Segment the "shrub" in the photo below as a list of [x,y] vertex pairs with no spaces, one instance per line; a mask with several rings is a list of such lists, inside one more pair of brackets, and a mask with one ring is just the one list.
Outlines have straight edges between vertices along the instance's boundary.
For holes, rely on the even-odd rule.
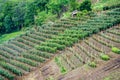
[[14,80],[14,76],[7,71],[0,68],[0,74],[9,79],[10,80]]
[[81,4],[79,8],[79,10],[83,11],[84,10],[91,11],[92,10],[91,7],[91,1],[90,0],[86,0],[82,3]]
[[[39,12],[35,18],[36,22],[36,24],[40,26],[41,25],[45,22],[50,20],[51,21],[57,20],[56,19],[56,15],[50,14],[52,13],[47,13],[44,11],[40,12]],[[41,17],[41,15],[42,15],[42,16]]]
[[17,58],[18,61],[25,63],[31,66],[36,67],[38,65],[37,62],[35,62],[29,59],[23,58]]
[[116,47],[112,47],[112,52],[119,54],[120,54],[120,49]]
[[24,53],[23,52],[23,57],[33,60],[40,62],[44,62],[45,60],[45,59],[40,57],[36,55],[31,55]]
[[101,54],[100,57],[101,59],[106,61],[110,59],[110,57],[109,56],[105,54]]
[[57,51],[57,47],[53,47],[52,49],[52,47],[44,46],[37,46],[36,49],[47,52],[54,53]]
[[48,40],[48,42],[55,42],[61,45],[72,46],[73,44],[73,42],[71,41],[62,40],[56,39],[50,39],[52,40]]
[[109,6],[109,4],[107,7],[107,5],[103,7],[103,10],[106,10],[118,7],[120,7],[120,4],[115,4],[117,5],[113,5]]
[[15,74],[19,76],[21,76],[23,73],[15,67],[4,62],[0,62],[0,66],[4,67],[5,69],[9,70]]
[[56,43],[46,42],[47,43],[42,43],[43,46],[56,47],[57,47],[58,50],[62,50],[66,47],[63,45],[61,45]]
[[54,80],[54,79],[51,75],[50,77],[45,80]]
[[60,57],[55,57],[55,61],[58,66],[62,66]]
[[95,62],[89,62],[88,66],[89,65],[91,67],[95,68],[97,66]]
[[106,77],[104,80],[111,80],[110,77]]
[[46,52],[42,52],[34,50],[32,50],[31,49],[30,54],[33,54],[44,57],[45,58],[50,58],[51,56],[52,55]]
[[30,68],[27,66],[21,63],[11,60],[10,63],[11,64],[15,66],[19,67],[26,71],[30,71]]
[[41,51],[40,55],[45,58],[51,58],[52,55],[46,52],[44,52],[42,53]]
[[65,72],[66,74],[67,69],[66,71],[65,67],[62,66],[60,69],[62,71],[60,72],[64,74]]
[[67,72],[67,71],[63,65],[62,64],[60,57],[55,57],[55,61],[56,63],[60,68],[61,73],[63,74]]
[[78,41],[78,38],[73,38],[63,34],[58,37],[53,38],[56,39],[69,41],[76,42]]
[[72,11],[77,9],[79,5],[80,4],[76,1],[78,0],[70,0],[70,10]]

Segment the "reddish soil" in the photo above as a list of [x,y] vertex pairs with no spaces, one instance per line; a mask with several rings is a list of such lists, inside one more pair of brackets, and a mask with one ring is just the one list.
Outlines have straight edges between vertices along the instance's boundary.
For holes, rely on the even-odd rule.
[[60,75],[60,71],[58,67],[54,61],[52,60],[53,61],[49,61],[47,64],[40,68],[38,68],[29,74],[22,77],[21,76],[21,80],[45,80],[50,77],[50,76],[55,77],[59,75]]

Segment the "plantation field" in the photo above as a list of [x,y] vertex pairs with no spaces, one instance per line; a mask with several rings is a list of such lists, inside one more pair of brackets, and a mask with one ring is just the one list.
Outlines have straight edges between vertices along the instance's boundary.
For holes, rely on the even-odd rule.
[[[116,73],[119,68],[119,61],[118,63],[116,62],[117,61],[113,62],[118,56],[118,62],[120,57],[118,53],[113,52],[113,46],[117,48],[120,48],[120,43],[115,41],[116,40],[110,40],[111,37],[112,39],[111,35],[106,35],[110,33],[107,32],[110,32],[114,30],[117,33],[119,33],[120,29],[120,25],[117,25],[113,27],[104,31],[104,34],[109,37],[109,39],[101,35],[102,33],[103,35],[103,31],[102,31],[97,34],[92,35],[92,36],[85,39],[75,44],[71,47],[67,47],[64,51],[60,51],[58,55],[55,56],[52,60],[47,62],[47,64],[46,64],[42,67],[41,68],[34,71],[34,75],[33,73],[29,75],[29,78],[25,77],[25,80],[29,80],[31,78],[37,80],[51,79],[51,77],[55,79],[56,80],[80,80],[78,79],[88,80],[92,79],[93,80],[100,80],[104,77],[108,75],[111,72],[115,71]],[[120,38],[118,34],[112,33],[112,35],[116,36],[118,36],[119,38],[115,37],[113,38],[117,40]],[[94,74],[92,75],[88,75],[89,73],[96,73]],[[111,70],[107,72],[103,70]],[[38,76],[38,72],[39,70],[40,74]],[[95,79],[95,74],[96,74],[97,77]],[[33,78],[31,76],[37,76]],[[98,71],[100,72],[102,73],[98,73]],[[93,64],[94,62],[94,66]],[[118,73],[117,75],[119,75]],[[116,77],[117,79],[117,76]]]
[[[83,18],[79,18],[79,17],[75,18],[63,19],[57,21],[52,25],[47,25],[47,24],[37,28],[30,30],[30,31],[20,35],[20,36],[10,40],[0,46],[0,80],[18,80],[16,79],[22,80],[27,75],[34,71],[39,67],[43,67],[45,63],[48,63],[52,58],[53,60],[55,56],[55,61],[60,70],[61,74],[56,76],[58,77],[62,74],[65,74],[70,71],[76,68],[84,65],[87,64],[92,67],[96,67],[97,65],[97,61],[105,60],[106,61],[114,57],[120,53],[120,33],[119,35],[120,29],[120,25],[118,25],[120,22],[120,9],[119,7],[107,11],[98,15],[96,14],[92,14],[91,16],[87,16]],[[50,68],[49,67],[47,68],[42,68],[41,73],[45,75],[42,76],[46,79],[52,75],[51,71],[47,72],[46,70]],[[115,52],[117,54],[114,56]],[[97,35],[92,35],[95,34]]]
[[[61,52],[62,54],[57,57],[60,60],[62,65],[68,72],[79,67],[81,67],[86,64],[88,64],[88,66],[91,62],[95,62],[96,66],[98,66],[101,61],[108,61],[112,58],[116,56],[117,56],[119,55],[112,52],[112,48],[113,46],[119,48],[120,50],[120,43],[113,40],[111,40],[101,35],[102,34],[104,33],[102,32],[99,33],[94,35],[89,38],[83,40],[76,44],[72,47],[71,48],[67,48],[65,51]],[[112,34],[105,31],[104,34],[104,35],[112,38],[113,37],[109,36]],[[110,31],[114,29],[115,30],[117,30],[118,27],[120,27],[120,25],[119,25],[116,27],[106,30],[109,31]],[[113,38],[117,40],[120,39],[120,35],[119,38],[115,37]],[[105,57],[107,58],[103,57],[107,55],[108,57],[109,55],[109,58]],[[115,35],[113,32],[112,35],[117,36],[119,35]],[[109,33],[110,35],[108,35]],[[120,32],[120,29],[119,30]]]

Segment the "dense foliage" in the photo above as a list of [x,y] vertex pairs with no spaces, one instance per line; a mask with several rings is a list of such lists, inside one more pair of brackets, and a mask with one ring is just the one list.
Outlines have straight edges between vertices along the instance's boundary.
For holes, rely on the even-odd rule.
[[24,26],[29,26],[29,25],[34,23],[34,15],[35,13],[34,8],[32,3],[24,2],[17,2],[7,1],[0,4],[2,5],[0,7],[2,7],[0,11],[0,33],[8,33],[18,30],[22,30],[20,29]]
[[115,53],[120,54],[120,49],[116,47],[112,47],[112,51]]
[[90,0],[86,0],[80,5],[79,9],[82,11],[83,10],[91,11],[92,10],[91,7],[91,1]]
[[81,4],[76,1],[78,0],[34,0],[34,1],[32,0],[28,1],[24,0],[26,1],[21,0],[23,1],[11,0],[0,0],[0,34],[9,33],[15,31],[21,30],[24,27],[28,27],[34,25],[42,25],[44,21],[53,20],[53,22],[56,18],[60,18],[64,12],[69,11],[78,10],[76,9],[81,10],[86,10],[90,11],[91,9],[91,2],[87,0],[86,0],[80,5]]

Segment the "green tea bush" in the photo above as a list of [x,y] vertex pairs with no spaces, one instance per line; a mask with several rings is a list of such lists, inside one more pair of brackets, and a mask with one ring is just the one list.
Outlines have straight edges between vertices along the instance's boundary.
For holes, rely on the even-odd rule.
[[35,62],[29,59],[23,58],[17,58],[18,61],[25,63],[34,67],[36,67],[38,64]]
[[63,74],[67,72],[68,71],[64,68],[66,67],[61,66],[60,71],[62,72],[60,73],[64,73]]
[[48,40],[48,42],[54,42],[62,45],[71,46],[73,45],[73,42],[71,41],[62,40],[56,39],[50,39],[52,40]]
[[120,7],[120,2],[119,4],[108,6],[107,5],[103,7],[103,10],[106,10],[115,8]]
[[89,62],[88,64],[89,66],[94,68],[97,67],[96,63],[94,62]]
[[55,37],[54,39],[64,40],[68,41],[77,42],[78,40],[78,38],[73,38],[69,36],[62,34],[63,35],[59,35],[59,37]]
[[24,70],[29,72],[30,70],[30,68],[28,66],[18,62],[14,61],[11,60],[10,63],[11,64],[21,68]]
[[59,57],[55,57],[55,61],[56,63],[60,68],[61,73],[63,74],[67,72],[66,68],[65,68],[61,62],[61,58]]
[[37,46],[36,49],[47,52],[54,53],[57,51],[57,47],[53,47],[52,49],[52,47],[44,46]]
[[119,54],[120,54],[120,49],[116,47],[112,47],[112,52]]
[[110,57],[109,56],[105,54],[101,54],[100,57],[101,59],[106,61],[110,59]]
[[9,70],[15,74],[19,76],[21,76],[23,73],[19,70],[14,67],[15,66],[9,65],[9,64],[4,62],[0,62],[0,65],[6,69]]
[[62,50],[66,47],[63,45],[61,45],[57,43],[56,43],[47,42],[43,43],[40,45],[52,47],[57,47],[58,50]]
[[45,59],[40,57],[36,55],[31,55],[24,53],[23,52],[23,57],[33,60],[40,62],[44,62],[45,60]]
[[45,58],[50,58],[51,56],[52,55],[46,52],[42,52],[34,50],[31,50],[30,53],[31,54],[37,55]]
[[10,80],[14,80],[14,76],[7,71],[2,69],[1,67],[0,70],[0,74],[6,78]]

